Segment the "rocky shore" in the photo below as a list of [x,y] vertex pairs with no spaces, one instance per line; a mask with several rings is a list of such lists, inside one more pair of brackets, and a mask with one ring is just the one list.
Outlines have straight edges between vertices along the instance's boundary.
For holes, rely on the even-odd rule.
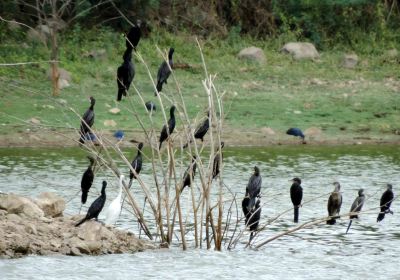
[[106,226],[101,223],[94,221],[89,221],[78,227],[73,226],[84,216],[77,215],[68,217],[62,216],[65,209],[65,201],[60,197],[52,193],[42,193],[37,199],[33,199],[15,195],[16,194],[0,194],[0,258],[15,258],[30,254],[43,255],[59,254],[76,256],[85,255],[96,255],[122,253],[132,253],[149,249],[155,249],[156,246],[146,241],[138,239],[133,233]]

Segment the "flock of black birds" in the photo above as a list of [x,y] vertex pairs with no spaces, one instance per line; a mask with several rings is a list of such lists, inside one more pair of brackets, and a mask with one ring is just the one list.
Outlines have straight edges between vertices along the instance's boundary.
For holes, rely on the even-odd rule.
[[[248,182],[242,204],[242,209],[245,219],[245,224],[251,230],[250,241],[257,230],[261,215],[261,196],[260,198],[262,179],[260,173],[260,169],[256,166],[253,173]],[[135,69],[132,59],[132,50],[136,51],[141,36],[140,21],[131,28],[126,37],[126,49],[123,55],[123,62],[117,71],[117,82],[118,86],[117,101],[122,101],[122,96],[126,96],[135,75]],[[343,199],[340,190],[341,186],[338,182],[334,182],[334,191],[330,194],[327,207],[329,217],[327,224],[334,225],[339,215]],[[90,139],[91,130],[95,117],[94,108],[96,100],[90,96],[90,106],[82,117],[79,142],[83,144],[85,140]],[[292,178],[292,184],[290,188],[290,195],[294,211],[294,223],[299,223],[299,209],[302,205],[303,191],[301,184],[301,178]],[[171,73],[173,62],[172,58],[175,48],[170,48],[168,56],[168,62],[163,61],[158,70],[155,96],[161,91]],[[106,198],[105,190],[107,183],[103,180],[101,195],[91,204],[85,217],[76,226],[80,225],[90,219],[97,219],[104,206]],[[88,156],[90,162],[87,169],[82,176],[81,185],[82,194],[81,199],[82,205],[86,203],[88,194],[93,182],[94,176],[93,168],[96,160]],[[383,194],[380,200],[380,212],[376,222],[382,221],[387,213],[393,213],[390,209],[394,196],[392,189],[392,185],[388,184],[387,189]],[[173,104],[170,109],[170,117],[167,123],[162,128],[159,140],[159,150],[163,142],[167,140],[174,130],[176,125],[175,114],[176,108]],[[139,143],[136,156],[130,164],[135,173],[130,170],[129,188],[142,170],[142,153],[143,143]],[[181,193],[185,187],[190,187],[193,183],[197,168],[196,157],[193,156],[190,164],[184,173],[180,190]],[[354,213],[349,216],[350,221],[346,232],[347,234],[353,219],[358,218],[358,214],[362,209],[365,199],[364,190],[360,189],[351,207],[350,212]],[[220,174],[220,165],[222,161],[224,142],[221,143],[214,156],[212,175],[213,180]],[[194,138],[203,141],[210,126],[209,120],[210,112],[208,112],[206,118],[194,131]],[[304,144],[305,136],[299,128],[291,128],[285,133],[301,138]],[[155,104],[151,101],[145,103],[147,110],[155,110]],[[189,146],[190,140],[183,148]]]

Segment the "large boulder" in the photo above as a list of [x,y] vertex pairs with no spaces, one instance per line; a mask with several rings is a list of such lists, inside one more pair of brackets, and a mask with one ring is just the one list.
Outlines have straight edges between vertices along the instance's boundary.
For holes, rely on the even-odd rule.
[[352,69],[356,67],[358,63],[359,60],[357,55],[355,54],[345,54],[343,57],[342,62],[342,66],[345,68]]
[[8,210],[6,211],[9,213],[19,214],[17,215],[23,214],[31,218],[40,218],[44,216],[44,214],[43,210],[38,207],[33,201],[27,198],[15,195],[16,194],[0,194],[0,209]]
[[[72,80],[71,73],[66,70],[62,68],[58,68],[59,77],[58,81],[58,85],[59,89],[63,89],[64,88],[69,87]],[[52,69],[50,68],[47,73],[47,77],[51,82],[52,78]]]
[[281,48],[281,52],[287,53],[292,55],[294,59],[298,60],[303,59],[318,59],[320,56],[314,45],[310,43],[306,42],[290,42],[286,44]]
[[266,62],[266,58],[264,53],[262,49],[252,46],[241,50],[238,55],[239,60],[240,59],[243,59],[255,61],[260,63],[264,63]]
[[36,204],[43,210],[45,217],[55,217],[62,216],[64,210],[65,210],[66,206],[65,202],[63,198],[53,193],[47,192],[45,192],[40,194],[36,201]]

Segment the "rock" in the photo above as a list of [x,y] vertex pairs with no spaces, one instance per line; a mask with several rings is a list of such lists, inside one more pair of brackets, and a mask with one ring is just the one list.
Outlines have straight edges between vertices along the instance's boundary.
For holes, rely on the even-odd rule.
[[45,192],[40,194],[36,201],[36,203],[43,211],[45,215],[45,217],[57,217],[61,215],[65,209],[66,205],[64,199],[57,195],[53,193],[47,192]]
[[8,29],[12,31],[16,31],[20,29],[21,29],[21,25],[16,22],[15,20],[12,20],[7,23]]
[[6,210],[0,209],[0,217],[3,216],[7,215],[8,212]]
[[[59,80],[64,80],[68,82],[69,84],[72,80],[71,73],[68,71],[62,68],[58,68],[59,78]],[[50,68],[47,72],[47,76],[48,80],[52,81],[52,69]]]
[[72,248],[71,248],[69,253],[68,254],[68,255],[75,256],[82,256],[82,253],[81,255],[80,250],[74,247]]
[[249,60],[256,61],[260,63],[264,63],[266,62],[266,58],[263,50],[259,48],[253,46],[241,50],[238,55],[239,60],[240,59],[244,59]]
[[68,104],[67,100],[63,99],[61,99],[61,98],[57,100],[58,103],[62,105],[67,105]]
[[105,120],[104,123],[105,126],[110,127],[108,126],[114,127],[118,124],[113,120]]
[[270,135],[274,135],[276,134],[274,130],[272,128],[268,127],[262,127],[261,130],[262,133],[265,134]]
[[48,28],[53,28],[58,31],[60,31],[66,28],[67,27],[67,23],[63,20],[60,18],[56,18],[52,17],[52,18],[47,19],[47,24]]
[[95,50],[91,50],[91,51],[86,53],[82,56],[87,57],[97,60],[105,60],[107,57],[107,53],[105,49],[99,49]]
[[113,108],[108,111],[113,114],[117,114],[120,113],[121,110],[118,108]]
[[8,214],[7,216],[7,220],[14,223],[18,223],[21,222],[22,218],[22,217],[19,216],[19,215],[11,213],[12,214]]
[[358,56],[355,54],[345,54],[342,60],[342,67],[349,69],[351,69],[355,68],[358,63]]
[[59,79],[58,82],[58,88],[61,89],[62,89],[66,88],[70,86],[70,84],[67,80],[61,79]]
[[89,254],[90,252],[89,248],[86,244],[85,242],[84,242],[80,239],[76,237],[74,237],[70,239],[69,243],[71,248],[75,248],[79,250],[79,252],[85,254]]
[[31,42],[46,43],[47,39],[46,35],[39,31],[35,29],[29,29],[26,36],[27,40]]
[[86,241],[97,241],[101,240],[101,236],[100,231],[101,233],[101,228],[103,227],[101,223],[94,221],[87,221],[78,228],[78,237]]
[[29,119],[29,121],[30,123],[35,124],[37,125],[41,123],[39,119],[32,117],[34,118]]
[[95,253],[99,251],[100,250],[102,246],[101,242],[97,241],[87,241],[86,244],[91,253]]
[[19,214],[23,214],[31,218],[39,218],[44,216],[44,213],[34,202],[27,198],[15,195],[16,194],[1,194],[0,197],[0,207],[1,209],[5,209],[10,213]]
[[37,230],[35,225],[31,224],[27,224],[25,227],[25,230],[27,233],[37,235]]
[[303,59],[318,59],[320,56],[314,45],[310,43],[306,42],[289,42],[291,43],[287,43],[281,48],[281,52],[287,53],[292,55],[294,59],[298,60]]
[[395,58],[399,56],[399,54],[398,50],[394,48],[394,49],[387,50],[385,54],[385,56],[386,56],[391,59]]

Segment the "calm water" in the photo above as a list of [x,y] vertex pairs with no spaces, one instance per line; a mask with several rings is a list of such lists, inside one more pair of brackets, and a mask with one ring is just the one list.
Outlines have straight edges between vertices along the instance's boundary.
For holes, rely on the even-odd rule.
[[[234,250],[219,252],[195,249],[184,252],[177,248],[132,254],[91,257],[72,257],[58,256],[44,257],[32,256],[15,260],[0,260],[0,279],[117,279],[146,278],[173,279],[202,279],[214,277],[229,279],[244,277],[255,277],[259,279],[370,279],[400,279],[400,273],[397,265],[400,252],[400,222],[399,218],[400,202],[396,200],[391,207],[395,215],[387,215],[383,223],[376,224],[377,212],[363,215],[359,221],[353,222],[349,235],[344,235],[348,220],[342,219],[334,226],[321,225],[299,231],[295,234],[281,238],[258,250],[243,249],[248,236],[247,232]],[[324,148],[301,146],[295,147],[279,147],[263,149],[233,149],[225,151],[224,182],[241,198],[254,164],[261,168],[263,180],[262,199],[262,225],[291,207],[289,192],[291,178],[298,176],[303,180],[304,201],[316,199],[300,208],[300,222],[325,216],[328,193],[333,189],[332,182],[337,180],[342,184],[343,198],[342,213],[347,212],[360,187],[364,188],[368,198],[364,209],[374,208],[379,205],[379,199],[387,182],[393,183],[395,195],[399,193],[400,179],[400,151],[397,146]],[[84,153],[78,149],[48,150],[20,149],[0,149],[0,191],[35,196],[44,191],[55,191],[71,201],[67,204],[66,214],[76,214],[80,208],[79,194],[80,178],[87,165]],[[291,210],[271,225],[257,237],[256,244],[293,226]],[[117,192],[117,180],[105,171],[95,177],[94,190],[87,201],[91,202],[97,196],[103,179],[109,182],[107,207]],[[118,226],[138,233],[137,225],[129,213],[124,212]],[[189,191],[182,193],[184,217],[190,221]],[[144,181],[150,182],[149,164],[145,162],[142,175]],[[139,202],[143,201],[140,193],[135,191]],[[126,151],[130,160],[134,152]],[[125,169],[121,163],[121,170]]]

